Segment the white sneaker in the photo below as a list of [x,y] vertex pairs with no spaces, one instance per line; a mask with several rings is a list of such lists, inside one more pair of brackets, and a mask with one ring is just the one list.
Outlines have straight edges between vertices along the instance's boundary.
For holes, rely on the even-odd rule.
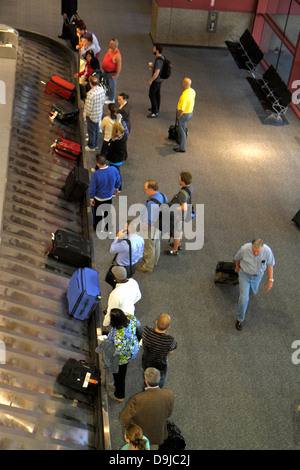
[[88,146],[85,146],[85,151],[94,151],[97,149],[95,148],[93,149]]
[[107,104],[115,103],[115,100],[107,100],[106,99],[105,104],[109,105]]

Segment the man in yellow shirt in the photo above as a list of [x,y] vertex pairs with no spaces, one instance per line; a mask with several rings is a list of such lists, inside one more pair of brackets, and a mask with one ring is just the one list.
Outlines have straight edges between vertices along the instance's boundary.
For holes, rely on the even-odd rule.
[[182,83],[183,91],[179,99],[177,107],[178,131],[179,147],[172,149],[177,152],[185,152],[186,148],[186,128],[188,121],[192,118],[195,101],[196,94],[195,90],[191,86],[192,81],[188,78],[184,78]]

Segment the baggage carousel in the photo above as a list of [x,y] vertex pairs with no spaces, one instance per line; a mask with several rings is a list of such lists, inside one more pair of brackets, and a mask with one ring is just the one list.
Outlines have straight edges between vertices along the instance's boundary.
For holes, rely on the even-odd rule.
[[[76,55],[65,46],[47,37],[30,32],[19,30],[18,35],[14,97],[6,178],[3,195],[0,265],[0,342],[2,348],[0,370],[0,450],[46,450],[106,449],[110,447],[107,410],[101,386],[97,396],[93,399],[88,395],[68,389],[59,384],[56,379],[66,361],[71,357],[101,366],[96,355],[98,312],[87,322],[74,319],[67,314],[66,292],[69,280],[76,268],[51,258],[47,256],[52,244],[52,234],[58,229],[63,229],[90,239],[91,227],[91,216],[87,198],[80,203],[68,202],[64,196],[63,187],[67,176],[75,164],[85,166],[82,158],[78,163],[57,155],[50,146],[62,135],[79,143],[84,141],[81,115],[72,123],[52,122],[48,119],[51,106],[60,98],[47,90],[45,85],[51,76],[57,75],[71,82],[78,67]],[[79,103],[79,91],[77,87],[78,107]]]

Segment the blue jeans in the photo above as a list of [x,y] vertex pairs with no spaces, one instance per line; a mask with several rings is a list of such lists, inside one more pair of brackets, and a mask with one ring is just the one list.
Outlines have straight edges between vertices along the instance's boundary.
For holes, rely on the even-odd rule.
[[108,82],[107,99],[110,101],[115,101],[116,87],[117,78],[113,79],[110,77],[113,75],[115,75],[115,72],[105,72],[104,70],[104,74],[105,80],[106,78]]
[[97,147],[98,147],[99,139],[99,123],[94,123],[87,115],[86,120],[87,124],[88,142],[87,144],[89,148],[94,149]]
[[263,274],[257,276],[248,274],[244,272],[240,269],[239,274],[239,289],[240,293],[238,301],[238,306],[237,319],[239,322],[243,322],[245,318],[245,315],[249,300],[250,288],[256,296]]
[[187,114],[183,114],[178,120],[178,134],[179,146],[180,150],[186,150],[186,129],[188,121],[192,118],[193,113],[185,113]]

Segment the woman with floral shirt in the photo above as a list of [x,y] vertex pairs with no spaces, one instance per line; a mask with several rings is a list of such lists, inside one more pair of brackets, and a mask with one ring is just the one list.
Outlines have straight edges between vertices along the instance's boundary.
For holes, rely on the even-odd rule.
[[124,313],[121,309],[116,308],[111,310],[110,314],[111,316],[111,326],[112,328],[107,338],[114,343],[116,352],[115,352],[119,357],[119,372],[113,374],[114,380],[114,384],[109,384],[110,387],[115,390],[114,393],[109,391],[109,397],[119,402],[123,402],[125,397],[125,380],[128,363],[136,357],[139,349],[139,342],[136,333],[136,329],[141,323],[133,315],[127,316]]

